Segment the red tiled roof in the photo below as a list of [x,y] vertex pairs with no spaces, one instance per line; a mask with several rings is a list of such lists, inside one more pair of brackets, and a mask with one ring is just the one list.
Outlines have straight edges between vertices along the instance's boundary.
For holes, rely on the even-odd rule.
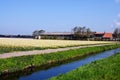
[[104,38],[112,38],[112,33],[104,33],[103,39]]

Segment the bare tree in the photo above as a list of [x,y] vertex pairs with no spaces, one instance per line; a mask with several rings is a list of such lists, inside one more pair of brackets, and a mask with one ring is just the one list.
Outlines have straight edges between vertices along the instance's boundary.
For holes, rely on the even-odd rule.
[[34,36],[34,38],[45,32],[45,30],[35,30],[32,35]]
[[115,28],[114,33],[113,32],[115,39],[116,40],[120,38],[120,28]]
[[73,28],[74,35],[75,39],[83,39],[91,37],[90,36],[91,31],[90,28],[87,28],[84,26],[85,27],[77,26]]
[[87,37],[90,38],[91,31],[90,28],[87,28],[86,31]]

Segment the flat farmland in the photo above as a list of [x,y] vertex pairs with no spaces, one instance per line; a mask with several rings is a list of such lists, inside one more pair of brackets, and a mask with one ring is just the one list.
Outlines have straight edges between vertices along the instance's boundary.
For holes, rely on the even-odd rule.
[[37,39],[39,40],[35,39],[27,39],[13,38],[0,38],[0,46],[9,46],[24,47],[34,47],[49,48],[54,48],[61,47],[76,46],[84,45],[97,44],[103,44],[112,43],[114,42],[106,41],[86,41],[72,40],[41,40]]

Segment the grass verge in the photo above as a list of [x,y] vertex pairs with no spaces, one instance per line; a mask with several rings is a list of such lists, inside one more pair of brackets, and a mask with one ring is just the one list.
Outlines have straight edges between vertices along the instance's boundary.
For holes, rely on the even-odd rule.
[[62,74],[58,76],[54,77],[48,80],[120,80],[120,67],[119,69],[120,65],[120,53],[118,54],[117,54],[108,58],[92,62],[92,63],[86,65],[76,69],[72,71],[65,74]]
[[72,50],[58,52],[47,54],[37,55],[25,56],[10,58],[4,59],[0,59],[0,75],[1,75],[6,72],[9,73],[17,71],[26,69],[30,67],[32,63],[32,66],[39,66],[50,63],[54,63],[61,62],[63,61],[72,59],[78,57],[80,58],[88,55],[93,54],[107,50],[116,48],[120,47],[120,44],[116,44],[118,45],[109,45],[103,46],[93,47],[83,48]]

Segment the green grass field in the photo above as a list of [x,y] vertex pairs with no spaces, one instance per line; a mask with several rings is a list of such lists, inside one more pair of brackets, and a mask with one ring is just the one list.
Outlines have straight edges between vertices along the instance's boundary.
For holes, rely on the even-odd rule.
[[112,56],[108,58],[96,61],[82,67],[76,69],[72,71],[67,73],[67,74],[60,75],[56,77],[54,77],[48,80],[120,80],[120,52],[119,54]]
[[37,55],[26,56],[18,57],[4,59],[0,59],[0,74],[5,71],[7,70],[9,72],[13,72],[19,70],[23,70],[25,67],[30,65],[31,63],[35,66],[37,66],[50,63],[53,62],[61,61],[74,58],[77,57],[82,57],[86,55],[87,56],[89,54],[94,54],[92,53],[96,54],[96,53],[111,49],[120,47],[120,45],[108,45],[104,46],[94,47],[84,48],[73,50],[64,51],[47,54]]

